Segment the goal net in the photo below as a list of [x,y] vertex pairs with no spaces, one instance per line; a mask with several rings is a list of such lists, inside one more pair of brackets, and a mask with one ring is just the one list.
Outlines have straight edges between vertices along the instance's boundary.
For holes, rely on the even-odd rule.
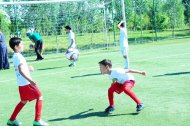
[[[114,41],[115,36],[113,34],[113,26],[113,14],[107,8],[110,3],[104,3],[102,2],[97,5],[97,2],[89,0],[90,1],[78,0],[60,0],[38,1],[20,1],[14,2],[0,2],[0,10],[6,13],[6,18],[11,23],[5,24],[9,27],[3,31],[6,34],[7,38],[14,36],[18,36],[22,38],[24,43],[29,51],[28,45],[32,42],[27,38],[26,33],[28,30],[37,31],[43,38],[45,46],[45,52],[60,52],[64,51],[68,46],[68,37],[65,31],[65,26],[70,25],[73,31],[76,35],[76,41],[78,49],[88,49],[100,47],[104,47],[106,48],[110,46],[115,44]],[[1,20],[1,28],[4,24]]]

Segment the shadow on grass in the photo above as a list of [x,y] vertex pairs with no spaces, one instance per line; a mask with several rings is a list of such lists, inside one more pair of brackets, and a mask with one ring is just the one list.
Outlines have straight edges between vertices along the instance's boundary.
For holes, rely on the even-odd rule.
[[69,116],[71,117],[63,118],[58,118],[49,120],[49,122],[59,121],[68,120],[73,120],[86,118],[98,116],[96,117],[111,117],[118,116],[133,115],[138,115],[138,113],[133,113],[119,114],[106,114],[106,113],[101,111],[97,112],[89,112],[93,110],[94,109],[89,109],[89,110],[82,112],[79,113],[75,115]]
[[190,74],[190,72],[178,72],[176,73],[170,73],[158,75],[153,76],[151,77],[156,77],[169,76],[175,76],[179,75]]
[[77,76],[73,76],[70,78],[74,78],[85,77],[92,76],[101,75],[101,73],[97,73],[93,74],[88,74]]
[[59,67],[51,67],[47,68],[37,69],[38,70],[48,70],[55,69],[64,68],[66,66],[61,66]]
[[57,59],[61,59],[60,60],[65,58],[64,54],[63,56],[56,56],[52,58],[46,58],[45,56],[45,59],[36,61],[35,57],[34,59],[27,59],[27,62],[35,62],[48,61],[53,59],[53,60]]

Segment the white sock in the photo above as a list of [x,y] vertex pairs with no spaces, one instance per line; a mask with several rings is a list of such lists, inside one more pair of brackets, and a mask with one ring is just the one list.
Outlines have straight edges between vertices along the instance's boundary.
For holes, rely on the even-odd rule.
[[75,65],[76,65],[75,61],[73,61],[72,64]]

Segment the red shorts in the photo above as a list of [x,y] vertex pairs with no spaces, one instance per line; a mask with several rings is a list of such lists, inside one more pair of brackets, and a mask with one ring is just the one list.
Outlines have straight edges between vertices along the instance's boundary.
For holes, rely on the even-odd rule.
[[115,87],[115,92],[119,94],[123,92],[126,86],[130,86],[132,88],[134,86],[135,82],[134,80],[129,80],[127,81],[123,84],[121,84],[116,82],[112,85]]
[[24,100],[31,101],[35,99],[37,99],[42,96],[41,92],[40,91],[37,86],[36,86],[29,84],[24,86],[19,86],[19,91],[21,100]]

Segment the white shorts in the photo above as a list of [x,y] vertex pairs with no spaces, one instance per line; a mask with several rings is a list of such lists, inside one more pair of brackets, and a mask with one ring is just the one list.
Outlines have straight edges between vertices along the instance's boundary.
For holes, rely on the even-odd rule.
[[70,49],[72,48],[68,49],[66,53],[65,54],[67,59],[70,60],[77,60],[78,59],[79,51],[76,49]]

